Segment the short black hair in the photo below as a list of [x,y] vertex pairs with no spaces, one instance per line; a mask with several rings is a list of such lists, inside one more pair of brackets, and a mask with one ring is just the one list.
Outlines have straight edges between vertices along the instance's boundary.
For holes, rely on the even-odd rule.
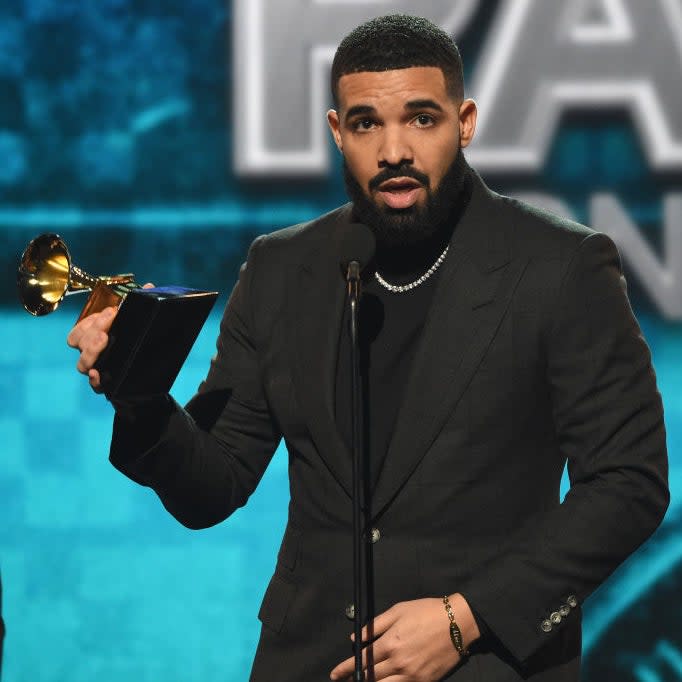
[[348,74],[367,71],[375,72],[426,66],[440,67],[443,72],[448,92],[454,99],[461,100],[464,95],[464,84],[462,60],[458,47],[448,34],[427,19],[410,15],[392,14],[372,19],[358,26],[341,41],[335,54],[331,71],[331,88],[334,105],[338,107],[338,84],[341,77]]

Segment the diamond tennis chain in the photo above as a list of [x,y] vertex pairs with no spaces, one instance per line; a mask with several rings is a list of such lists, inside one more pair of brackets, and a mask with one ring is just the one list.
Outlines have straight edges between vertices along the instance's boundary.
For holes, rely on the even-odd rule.
[[382,287],[393,293],[403,293],[411,290],[419,286],[431,277],[438,269],[445,259],[448,252],[449,244],[438,258],[428,270],[416,280],[407,284],[401,285],[394,285],[387,282],[376,270],[374,274],[377,281]]

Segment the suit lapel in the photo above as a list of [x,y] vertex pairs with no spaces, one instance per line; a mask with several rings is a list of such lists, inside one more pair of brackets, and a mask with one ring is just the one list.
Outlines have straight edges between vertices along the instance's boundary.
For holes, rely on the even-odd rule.
[[512,259],[506,237],[510,225],[495,226],[496,218],[495,202],[479,178],[475,178],[471,201],[453,236],[449,254],[442,268],[421,341],[413,363],[391,443],[375,491],[372,507],[375,517],[380,514],[410,477],[453,412],[491,342],[507,308],[513,292],[526,264],[524,259]]
[[334,249],[329,247],[335,242],[335,234],[348,222],[347,215],[351,211],[342,211],[333,222],[316,226],[319,233],[318,245],[294,272],[289,305],[293,327],[294,352],[295,356],[294,371],[297,399],[304,413],[304,417],[318,452],[332,474],[350,497],[352,488],[352,467],[351,456],[336,427],[334,411],[334,393],[338,347],[345,297],[345,288]]

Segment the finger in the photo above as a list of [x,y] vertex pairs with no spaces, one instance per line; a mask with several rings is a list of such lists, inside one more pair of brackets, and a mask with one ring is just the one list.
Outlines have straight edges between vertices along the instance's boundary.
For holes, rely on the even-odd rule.
[[345,660],[333,669],[330,674],[330,679],[335,680],[344,680],[353,674],[355,668],[354,657],[352,657]]
[[90,329],[91,329],[95,321],[94,319],[95,315],[90,315],[82,320],[72,328],[67,337],[67,344],[71,347],[78,348],[83,335]]
[[411,676],[406,676],[400,673],[398,668],[393,660],[389,659],[376,664],[373,669],[373,674],[370,679],[377,682],[381,680],[385,682],[407,682],[415,678]]
[[342,681],[351,680],[353,676],[354,666],[353,659],[350,659],[350,663],[347,661],[345,661],[334,669],[330,674],[330,679],[334,681]]
[[102,392],[101,385],[100,375],[97,370],[91,369],[88,373],[90,385],[94,391],[98,393]]
[[[388,659],[388,651],[386,646],[383,646],[378,642],[364,647],[362,653],[362,667],[364,671],[369,666],[373,666],[379,662],[384,661]],[[332,680],[340,680],[353,675],[355,668],[355,657],[353,656],[345,660],[335,668],[331,672],[330,676]]]
[[77,370],[84,374],[88,374],[94,365],[101,352],[106,348],[109,337],[104,331],[93,331],[88,334],[87,343],[83,344],[80,356],[76,366]]
[[153,288],[156,286],[152,283],[145,283],[142,288],[148,289],[149,288]]
[[67,338],[67,343],[70,347],[77,348],[81,348],[83,343],[89,333],[94,330],[103,331],[108,331],[118,310],[116,307],[109,307],[98,313],[94,313],[86,317],[73,327]]
[[[364,626],[361,632],[362,640],[364,642],[370,641],[386,632],[397,620],[399,616],[399,605],[395,605],[375,618],[371,622]],[[354,632],[351,636],[351,640],[354,641]]]
[[94,318],[91,329],[96,329],[108,332],[111,325],[118,312],[118,307],[113,306],[103,309],[100,313],[96,313],[85,319]]

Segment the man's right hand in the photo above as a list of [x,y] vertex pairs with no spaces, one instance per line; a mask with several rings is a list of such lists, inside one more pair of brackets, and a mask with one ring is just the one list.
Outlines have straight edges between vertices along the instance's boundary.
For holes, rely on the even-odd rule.
[[67,345],[81,351],[76,367],[80,373],[88,376],[90,385],[96,393],[102,392],[99,372],[93,367],[102,351],[106,348],[108,341],[108,332],[117,313],[117,307],[109,307],[98,313],[91,314],[74,326],[67,338]]

